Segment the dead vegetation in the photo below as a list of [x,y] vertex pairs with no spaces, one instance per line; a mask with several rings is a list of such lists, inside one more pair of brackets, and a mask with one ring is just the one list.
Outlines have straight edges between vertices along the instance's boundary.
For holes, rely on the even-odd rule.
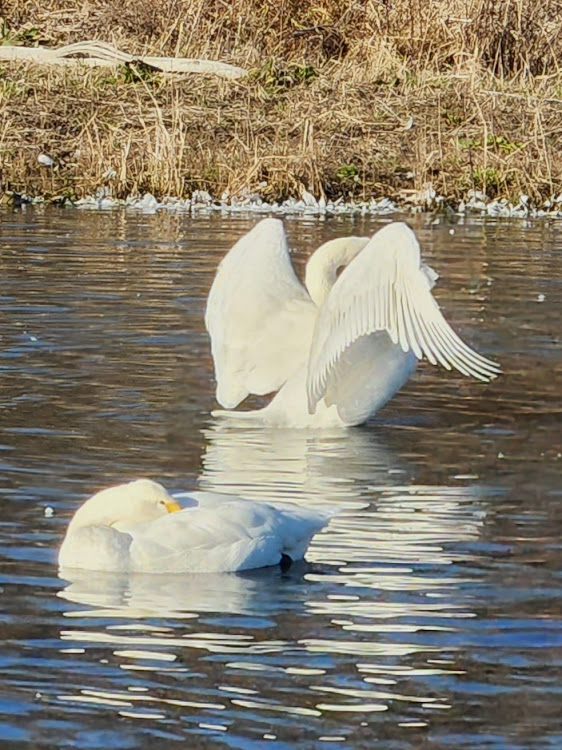
[[[238,82],[209,77],[164,75],[132,65],[114,69],[48,69],[20,62],[0,65],[0,158],[3,190],[34,195],[81,197],[105,185],[117,198],[136,192],[183,196],[204,188],[216,196],[256,191],[269,198],[283,198],[306,189],[318,196],[365,198],[384,195],[403,198],[429,184],[453,202],[472,189],[516,201],[525,192],[536,203],[562,191],[562,129],[559,122],[562,109],[562,0],[548,0],[538,5],[531,0],[432,0],[278,0],[153,0],[89,0],[0,0],[2,43],[57,46],[87,39],[106,41],[136,55],[168,55],[219,60],[248,68],[251,74]],[[51,168],[38,162],[39,153],[52,157]]]

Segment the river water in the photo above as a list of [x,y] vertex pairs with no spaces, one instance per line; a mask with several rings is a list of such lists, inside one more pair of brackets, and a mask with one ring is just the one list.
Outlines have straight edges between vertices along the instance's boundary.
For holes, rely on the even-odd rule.
[[[3,213],[0,230],[0,746],[8,748],[336,748],[426,749],[441,748],[561,748],[562,683],[561,572],[562,493],[561,384],[562,234],[559,223],[413,218],[425,259],[442,275],[435,293],[453,327],[476,349],[500,362],[506,374],[488,386],[425,365],[369,426],[344,432],[260,429],[222,424],[209,415],[214,407],[212,361],[203,322],[205,299],[220,257],[257,219],[63,211]],[[147,475],[176,490],[199,487],[319,506],[337,505],[344,510],[312,544],[307,565],[230,575],[118,577],[89,574],[68,581],[57,577],[56,554],[70,516],[81,502],[98,488]],[[389,219],[286,220],[298,268],[321,241],[350,233],[369,234]]]

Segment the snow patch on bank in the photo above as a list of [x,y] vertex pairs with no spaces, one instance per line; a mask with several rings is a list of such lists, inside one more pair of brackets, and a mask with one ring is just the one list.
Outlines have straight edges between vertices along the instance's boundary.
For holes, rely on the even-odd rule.
[[[513,218],[562,218],[562,193],[547,200],[540,206],[533,206],[528,195],[521,195],[517,204],[510,203],[505,199],[491,199],[480,191],[472,190],[456,206],[449,204],[443,196],[438,195],[430,184],[419,191],[413,191],[397,202],[387,197],[362,201],[338,199],[330,202],[323,197],[317,198],[304,189],[300,198],[290,198],[281,202],[269,202],[258,193],[247,191],[235,196],[225,192],[220,199],[213,198],[207,191],[197,190],[188,198],[166,197],[158,201],[150,192],[140,196],[131,196],[124,200],[112,197],[108,189],[100,188],[94,195],[73,202],[68,199],[54,202],[58,202],[84,210],[113,210],[119,208],[150,214],[160,211],[179,213],[204,213],[221,212],[227,214],[246,213],[314,216],[319,217],[333,215],[377,215],[408,211],[414,213],[433,211],[449,214]],[[22,195],[24,202],[36,205],[47,202],[41,198],[28,199]]]

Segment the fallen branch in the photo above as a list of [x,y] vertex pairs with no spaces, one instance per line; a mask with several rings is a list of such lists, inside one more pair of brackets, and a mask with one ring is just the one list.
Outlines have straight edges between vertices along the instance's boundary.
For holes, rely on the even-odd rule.
[[137,57],[124,52],[104,42],[90,41],[76,43],[56,49],[40,47],[35,48],[12,46],[0,46],[0,59],[11,61],[25,61],[45,65],[80,65],[110,67],[127,64],[142,64],[162,72],[183,74],[188,73],[208,74],[233,79],[241,78],[248,73],[243,68],[220,62],[198,59],[145,56],[147,57]]

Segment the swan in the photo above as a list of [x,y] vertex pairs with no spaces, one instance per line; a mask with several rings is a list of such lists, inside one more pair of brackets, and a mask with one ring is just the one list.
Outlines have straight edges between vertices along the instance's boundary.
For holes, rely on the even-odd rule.
[[292,562],[303,558],[312,536],[326,526],[335,511],[306,509],[290,503],[271,505],[221,493],[197,491],[181,495],[184,507],[158,483],[148,479],[139,479],[132,482],[104,489],[91,497],[78,509],[70,522],[59,552],[58,562],[61,569],[77,568],[101,571],[166,573],[209,572],[232,572],[281,564],[283,568]]
[[268,218],[261,221],[232,247],[219,265],[207,299],[205,322],[210,338],[216,381],[216,399],[225,410],[233,410],[250,394],[263,395],[278,392],[265,408],[245,412],[217,411],[212,414],[237,416],[275,426],[298,427],[354,426],[364,423],[406,383],[422,357],[487,383],[501,372],[499,366],[467,346],[448,325],[431,293],[438,275],[420,260],[420,246],[413,230],[404,222],[389,223],[369,238],[352,236],[328,241],[317,249],[307,263],[304,288],[292,267],[285,230],[280,219]]

